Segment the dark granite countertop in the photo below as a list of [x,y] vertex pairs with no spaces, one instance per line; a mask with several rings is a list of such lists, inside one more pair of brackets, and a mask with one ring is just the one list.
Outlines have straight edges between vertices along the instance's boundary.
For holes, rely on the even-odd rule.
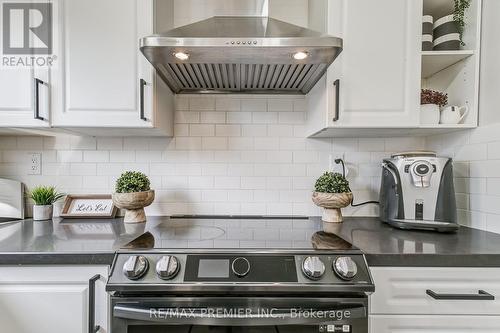
[[[154,248],[282,248],[311,249],[319,244],[312,244],[311,237],[322,228],[320,218],[300,219],[171,219],[167,217],[149,217],[147,223],[137,224],[124,224],[122,219],[92,220],[83,219],[75,220],[33,221],[29,219],[15,222],[0,224],[0,264],[9,265],[36,264],[111,264],[115,252],[137,237],[149,231],[154,239]],[[335,233],[364,251],[370,266],[441,266],[500,267],[500,235],[463,227],[455,234],[443,234],[431,232],[398,230],[369,217],[352,217],[333,228]]]

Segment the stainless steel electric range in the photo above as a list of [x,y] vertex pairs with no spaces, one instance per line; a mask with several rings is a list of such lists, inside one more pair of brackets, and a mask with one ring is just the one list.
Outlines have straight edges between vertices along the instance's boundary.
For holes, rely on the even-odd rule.
[[[154,248],[146,250],[128,249],[117,252],[106,288],[111,295],[112,333],[199,332],[331,332],[368,333],[368,294],[375,290],[363,253],[358,249],[334,235],[321,232],[313,232],[308,246],[281,249],[273,248],[271,243],[267,248],[196,248]],[[191,225],[198,227],[206,225],[225,225],[224,231],[241,222],[241,218],[227,218],[224,224],[216,224],[213,217],[206,217]],[[287,220],[292,226],[295,219],[287,218],[276,222],[283,226]],[[265,233],[267,222],[271,233],[273,223],[266,221],[260,232]],[[184,222],[178,221],[175,225],[182,226]]]

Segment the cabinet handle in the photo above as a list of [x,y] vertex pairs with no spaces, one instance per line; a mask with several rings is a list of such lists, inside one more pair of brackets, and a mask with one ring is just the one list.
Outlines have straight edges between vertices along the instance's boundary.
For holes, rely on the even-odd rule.
[[91,333],[95,333],[99,331],[100,330],[100,326],[99,325],[95,325],[95,285],[96,281],[100,279],[101,276],[98,274],[89,279],[89,307],[88,328],[88,332]]
[[144,88],[147,84],[145,80],[144,79],[140,79],[140,119],[145,121],[149,120],[145,117],[144,104]]
[[479,290],[477,294],[440,294],[428,289],[427,291],[426,289],[426,294],[437,300],[495,300],[495,296],[483,290]]
[[41,120],[47,120],[39,115],[39,85],[44,83],[43,81],[37,78],[35,78],[34,81],[34,119]]
[[335,112],[333,120],[334,122],[339,120],[340,112],[340,106],[339,102],[340,98],[340,80],[338,79],[334,81],[333,84],[335,87],[335,93],[336,97],[335,106]]

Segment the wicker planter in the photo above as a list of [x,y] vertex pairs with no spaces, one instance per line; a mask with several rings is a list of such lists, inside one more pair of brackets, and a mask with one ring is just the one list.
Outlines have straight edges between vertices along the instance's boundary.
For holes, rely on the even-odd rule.
[[155,193],[153,189],[148,191],[141,192],[123,193],[113,193],[112,198],[114,203],[118,208],[125,209],[125,213],[124,220],[125,223],[135,223],[146,222],[146,217],[144,207],[149,206],[153,201],[155,197]]
[[314,192],[312,196],[313,202],[318,206],[323,208],[323,212],[322,217],[323,222],[332,223],[339,223],[343,221],[343,218],[341,212],[341,208],[347,207],[351,203],[353,199],[353,195],[351,192],[347,193],[330,193]]

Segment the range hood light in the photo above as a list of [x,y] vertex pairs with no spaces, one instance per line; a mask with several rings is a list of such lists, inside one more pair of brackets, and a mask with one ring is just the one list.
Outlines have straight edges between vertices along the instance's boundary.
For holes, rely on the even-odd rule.
[[296,60],[303,60],[307,58],[308,57],[308,53],[306,52],[297,52],[293,54],[293,58]]
[[185,61],[189,59],[189,54],[184,52],[175,52],[174,55],[176,58],[182,61]]

